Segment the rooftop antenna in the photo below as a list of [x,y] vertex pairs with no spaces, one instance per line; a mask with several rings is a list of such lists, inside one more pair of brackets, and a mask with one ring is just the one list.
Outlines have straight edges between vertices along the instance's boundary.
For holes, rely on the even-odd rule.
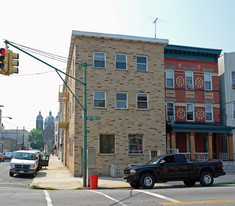
[[155,23],[155,33],[154,38],[156,38],[156,25],[158,18],[156,18],[153,22],[154,25]]

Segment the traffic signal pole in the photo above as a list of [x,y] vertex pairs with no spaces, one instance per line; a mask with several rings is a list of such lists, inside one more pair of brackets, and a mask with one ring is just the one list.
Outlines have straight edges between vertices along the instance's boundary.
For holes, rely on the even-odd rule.
[[[16,46],[10,42],[6,40],[5,39],[5,44],[8,44],[19,50],[28,55],[41,62],[54,69],[57,73],[68,89],[72,94],[83,110],[84,113],[83,118],[83,186],[86,187],[87,187],[87,75],[86,77],[87,71],[86,72],[87,66],[92,66],[92,64],[87,64],[85,61],[82,65],[78,66],[81,68],[82,66],[84,69],[83,74],[84,72],[84,78],[83,82],[68,74],[58,69],[44,61],[38,58],[27,52]],[[79,83],[83,84],[84,89],[83,92],[83,105],[81,104],[77,98],[68,85],[60,74],[61,73],[79,82]]]
[[83,67],[84,69],[84,88],[83,103],[84,108],[83,123],[83,186],[86,187],[87,185],[87,176],[88,178],[87,169],[87,85],[86,70],[87,66],[92,66],[92,64],[87,64],[85,61],[83,64],[79,66],[80,68]]

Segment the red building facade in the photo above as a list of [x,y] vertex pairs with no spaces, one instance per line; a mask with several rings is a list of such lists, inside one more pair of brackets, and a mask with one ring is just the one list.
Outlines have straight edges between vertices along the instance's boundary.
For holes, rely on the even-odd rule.
[[[200,159],[208,159],[219,158],[223,151],[221,146],[224,138],[229,138],[229,142],[232,137],[231,131],[233,128],[220,125],[220,109],[219,88],[218,65],[218,58],[221,52],[221,50],[199,48],[171,45],[167,45],[164,52],[165,58],[165,88],[166,110],[167,134],[167,149],[173,151],[177,150],[182,153],[186,153],[191,160]],[[231,149],[229,147],[229,159],[232,159]]]

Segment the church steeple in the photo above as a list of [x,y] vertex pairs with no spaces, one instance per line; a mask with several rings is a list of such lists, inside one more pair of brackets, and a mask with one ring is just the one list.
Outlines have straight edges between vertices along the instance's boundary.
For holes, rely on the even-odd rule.
[[42,131],[43,133],[43,118],[41,114],[41,111],[39,111],[39,114],[36,119],[36,129],[38,129]]

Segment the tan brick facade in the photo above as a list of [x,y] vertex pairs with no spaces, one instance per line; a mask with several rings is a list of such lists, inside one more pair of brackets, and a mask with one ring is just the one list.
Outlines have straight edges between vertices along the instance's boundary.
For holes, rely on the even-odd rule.
[[[165,135],[165,105],[164,82],[164,48],[167,40],[162,42],[155,39],[149,38],[149,41],[142,41],[135,38],[128,37],[128,39],[123,38],[101,37],[97,34],[93,36],[91,35],[77,35],[73,34],[70,48],[69,61],[67,69],[67,73],[83,82],[83,69],[79,69],[79,64],[85,61],[89,64],[93,64],[93,52],[104,52],[106,56],[106,67],[98,69],[91,66],[87,68],[87,106],[88,116],[98,116],[101,120],[87,120],[87,129],[91,131],[87,135],[87,147],[95,148],[96,154],[96,166],[94,170],[96,174],[103,175],[109,175],[111,165],[122,166],[126,166],[129,164],[143,163],[149,160],[151,150],[157,150],[164,153],[166,148]],[[82,158],[81,154],[83,146],[83,126],[82,109],[72,95],[64,85],[64,91],[69,93],[68,101],[64,103],[63,117],[63,121],[68,122],[69,126],[63,131],[64,162],[76,177],[82,175]],[[111,154],[100,154],[100,135],[114,135],[115,139],[115,151]],[[129,154],[128,143],[129,135],[139,135],[143,137],[143,154]],[[75,80],[66,77],[68,84],[80,102],[83,104],[83,85]],[[94,91],[101,91],[106,93],[106,108],[94,108]],[[127,60],[127,70],[119,70],[115,69],[115,54],[126,54]],[[123,92],[127,93],[127,109],[116,109],[116,92]],[[137,94],[148,94],[148,110],[143,110],[137,109]],[[136,69],[136,56],[147,56],[147,71],[143,72]]]

